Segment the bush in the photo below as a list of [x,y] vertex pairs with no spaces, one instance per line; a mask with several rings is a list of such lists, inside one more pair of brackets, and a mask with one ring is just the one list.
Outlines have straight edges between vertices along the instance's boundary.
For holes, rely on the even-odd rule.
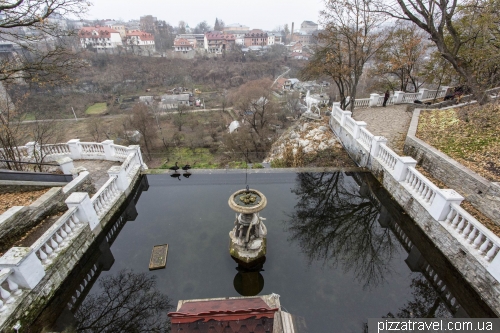
[[260,163],[255,163],[252,165],[252,169],[260,169],[265,167]]

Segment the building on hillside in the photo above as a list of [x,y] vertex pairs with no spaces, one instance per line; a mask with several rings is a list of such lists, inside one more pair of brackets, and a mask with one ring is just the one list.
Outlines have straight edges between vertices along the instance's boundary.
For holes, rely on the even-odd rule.
[[155,45],[154,36],[150,33],[138,30],[134,30],[126,32],[125,44],[132,49],[137,48],[143,51],[155,51]]
[[114,49],[118,46],[123,46],[122,39],[119,32],[111,28],[107,27],[101,27],[98,26],[94,27],[84,27],[80,29],[78,34],[80,42],[82,48],[93,48],[99,51],[103,51],[111,49]]
[[225,33],[232,34],[243,33],[243,34],[249,31],[250,30],[249,27],[242,25],[238,23],[234,23],[232,24],[227,25],[223,28],[223,32]]
[[178,34],[177,36],[176,34],[176,39],[178,38],[182,38],[187,40],[192,44],[194,48],[204,48],[204,39],[205,35],[203,34]]
[[313,32],[318,30],[318,24],[311,21],[303,21],[300,27],[300,32],[302,32],[306,34],[312,34]]
[[291,48],[292,56],[296,55],[297,54],[301,54],[303,51],[303,47],[302,43],[298,42],[296,43],[294,43]]
[[284,38],[282,32],[268,32],[268,45],[283,44]]
[[315,39],[315,36],[316,35],[307,33],[301,32],[297,33],[294,33],[292,37],[292,41],[301,43],[304,46],[313,44]]
[[180,106],[184,105],[185,106],[190,106],[190,94],[176,94],[172,95],[166,94],[167,95],[162,95],[161,100],[159,104],[159,108],[162,109],[176,109]]
[[205,33],[204,44],[205,49],[208,53],[217,54],[221,54],[227,51],[232,50],[235,44],[235,36],[231,34],[227,34],[215,31]]
[[152,33],[156,32],[157,18],[152,16],[153,15],[148,15],[140,17],[140,30],[147,32]]
[[174,51],[177,52],[187,53],[195,48],[193,44],[191,42],[184,38],[176,38],[174,41]]
[[125,25],[117,24],[110,24],[105,26],[117,31],[120,35],[123,40],[126,36],[126,30]]
[[244,45],[247,46],[254,46],[259,45],[261,46],[268,45],[268,34],[259,29],[252,29],[252,30],[246,33],[244,37]]

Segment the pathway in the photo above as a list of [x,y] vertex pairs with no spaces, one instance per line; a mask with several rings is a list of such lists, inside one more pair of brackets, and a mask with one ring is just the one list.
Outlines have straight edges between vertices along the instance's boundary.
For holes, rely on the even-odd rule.
[[368,108],[354,109],[353,118],[358,121],[365,121],[367,124],[367,129],[373,134],[377,136],[383,136],[388,139],[387,145],[399,155],[403,157],[403,149],[405,140],[412,116],[412,112],[406,112],[407,105],[394,105],[386,107],[380,107]]
[[110,167],[116,165],[120,165],[123,163],[118,161],[94,160],[76,160],[72,163],[74,163],[75,168],[82,166],[86,168],[89,172],[96,190],[99,190],[109,178],[109,176],[107,172]]

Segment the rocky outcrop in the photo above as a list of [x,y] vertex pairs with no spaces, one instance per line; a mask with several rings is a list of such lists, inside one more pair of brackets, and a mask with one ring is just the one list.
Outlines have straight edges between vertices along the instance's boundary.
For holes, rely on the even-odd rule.
[[291,146],[293,149],[293,153],[295,156],[300,146],[304,154],[315,154],[328,148],[340,148],[340,144],[332,131],[330,129],[326,117],[321,121],[316,121],[303,118],[299,119],[294,125],[287,129],[277,141],[273,145],[268,156],[266,158],[264,162],[270,162],[274,160],[283,158],[286,148]]

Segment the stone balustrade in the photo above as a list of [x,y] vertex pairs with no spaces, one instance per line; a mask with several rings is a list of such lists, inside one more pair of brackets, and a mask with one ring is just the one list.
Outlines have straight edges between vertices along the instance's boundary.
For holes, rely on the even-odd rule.
[[[429,100],[436,98],[443,98],[446,94],[448,87],[444,86],[438,90],[431,90],[423,88],[420,89],[419,92],[412,93],[408,93],[401,91],[397,91],[393,93],[395,94],[390,96],[385,105],[403,104],[408,103],[412,103],[416,100],[424,101]],[[369,98],[355,99],[354,106],[356,108],[362,108],[382,106],[384,99],[384,95],[372,93]],[[349,98],[346,99],[349,101]]]
[[[366,129],[366,123],[354,121],[351,116],[351,112],[341,110],[338,102],[333,104],[331,115],[330,124],[333,130],[351,152],[359,152],[356,157],[361,164],[369,168],[374,168],[373,162],[370,162],[370,157],[374,160],[407,191],[408,195],[415,199],[429,214],[435,221],[441,225],[479,261],[498,282],[500,279],[500,238],[463,209],[460,205],[464,198],[452,189],[441,189],[425,176],[415,169],[416,162],[413,158],[400,156],[386,146],[387,139],[379,136],[375,136]],[[416,97],[414,95],[395,96],[395,101]],[[424,90],[425,94],[434,98],[435,91]]]
[[119,166],[113,166],[108,171],[109,179],[97,192],[91,199],[87,193],[81,192],[72,193],[66,200],[68,210],[30,247],[13,247],[0,258],[0,311],[4,319],[16,306],[9,306],[15,298],[22,294],[22,289],[31,290],[41,281],[57,257],[76,240],[87,225],[93,231],[111,210],[121,196],[129,193],[133,181],[139,171],[147,168],[143,161],[139,145],[126,147],[114,144],[112,140],[107,140],[101,143],[82,143],[77,139],[61,144],[38,146],[34,143],[26,144],[27,157],[32,156],[38,151],[55,160],[74,159],[99,159],[124,162]]
[[68,246],[71,241],[77,234],[77,232],[85,225],[78,218],[76,214],[78,208],[70,208],[67,212],[60,217],[31,247],[44,266],[49,265],[54,257],[63,249]]

